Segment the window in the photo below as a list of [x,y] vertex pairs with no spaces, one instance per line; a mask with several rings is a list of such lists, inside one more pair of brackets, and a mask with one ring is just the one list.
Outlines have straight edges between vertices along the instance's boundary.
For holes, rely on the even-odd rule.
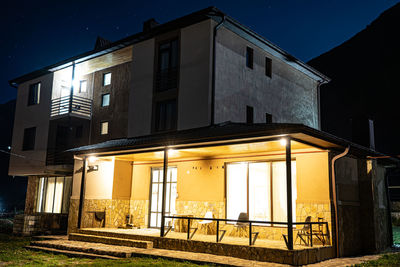
[[251,124],[254,122],[254,110],[252,106],[246,106],[246,123]]
[[164,42],[159,45],[158,54],[158,66],[156,80],[156,92],[164,91],[170,89],[177,88],[178,74],[179,57],[178,40],[174,39],[167,42]]
[[108,134],[108,129],[109,123],[107,122],[101,122],[101,135],[105,135]]
[[71,192],[72,186],[72,177],[40,177],[39,180],[36,202],[36,212],[57,213],[68,213],[69,203]]
[[[226,171],[227,205],[227,219],[237,219],[241,212],[249,213],[249,220],[284,222],[287,221],[287,206],[286,201],[287,197],[286,190],[286,165],[285,161],[279,161],[275,162],[249,162],[231,163],[227,164]],[[296,162],[292,160],[292,190],[293,212],[293,219],[295,222],[296,214],[296,200],[297,196],[296,181]]]
[[40,98],[40,93],[41,83],[34,83],[36,84],[31,84],[29,88],[28,102],[28,106],[33,105],[39,104]]
[[84,126],[80,125],[76,127],[75,137],[77,138],[81,138],[83,135],[83,127]]
[[102,107],[109,106],[110,100],[110,95],[108,92],[107,94],[103,94],[102,96],[101,105]]
[[266,113],[265,114],[266,122],[267,124],[272,123],[272,114]]
[[159,101],[156,105],[155,128],[155,131],[165,131],[172,130],[176,129],[177,118],[176,105],[176,100],[174,99],[166,101],[160,102]]
[[107,73],[103,74],[103,86],[106,86],[111,84],[111,73]]
[[252,48],[248,47],[247,46],[246,53],[246,66],[249,68],[253,69],[253,56],[254,50]]
[[272,60],[270,58],[266,57],[265,60],[265,75],[269,77],[273,76],[272,75]]
[[85,80],[81,80],[79,86],[79,93],[87,92],[87,81]]
[[32,128],[28,128],[24,129],[23,145],[22,150],[33,150],[35,145],[36,127],[30,127]]

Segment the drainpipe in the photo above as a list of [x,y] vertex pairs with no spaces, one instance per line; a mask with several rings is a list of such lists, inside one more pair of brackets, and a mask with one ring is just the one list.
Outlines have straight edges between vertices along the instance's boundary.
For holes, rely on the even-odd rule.
[[211,123],[209,124],[214,125],[215,123],[215,97],[215,79],[216,73],[215,75],[216,59],[216,41],[217,31],[222,25],[225,21],[225,14],[221,13],[219,13],[215,14],[223,18],[222,19],[214,28],[213,35],[213,52],[212,71],[212,87],[211,98],[212,96],[211,103]]
[[335,156],[332,160],[331,166],[332,170],[332,196],[334,204],[335,218],[335,229],[336,249],[336,254],[338,258],[339,256],[339,243],[338,232],[339,234],[338,227],[339,229],[338,220],[338,215],[337,200],[336,189],[335,170],[335,161],[347,155],[349,151],[350,147],[348,145],[344,152],[340,154]]

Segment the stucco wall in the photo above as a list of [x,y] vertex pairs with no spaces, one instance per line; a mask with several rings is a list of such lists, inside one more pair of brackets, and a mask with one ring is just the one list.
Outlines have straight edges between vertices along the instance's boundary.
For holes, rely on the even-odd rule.
[[129,96],[128,137],[139,136],[149,134],[151,130],[152,106],[153,88],[154,55],[155,43],[154,39],[150,39],[133,45],[132,79]]
[[212,28],[213,24],[211,19],[190,26],[182,29],[180,33],[180,65],[178,107],[178,130],[200,127],[209,125],[211,116],[211,87],[212,65]]
[[[265,122],[265,113],[273,114],[273,122],[284,123],[301,123],[314,128],[318,128],[318,111],[317,82],[311,78],[271,55],[224,27],[221,27],[218,31],[217,39],[216,66],[215,118],[216,123],[227,121],[246,122],[246,105],[254,107],[254,122],[261,123]],[[246,47],[254,48],[254,60],[253,69],[246,67]],[[265,57],[272,58],[272,78],[265,75]]]
[[[53,83],[53,74],[48,74],[43,76],[21,84],[18,88],[17,93],[17,98],[11,152],[9,170],[9,175],[17,176],[34,175],[38,175],[45,174],[45,167],[47,148],[48,131],[50,111],[52,85]],[[36,133],[34,150],[22,151],[24,133],[24,129],[36,126]],[[38,82],[41,82],[40,93],[40,99],[39,104],[28,106],[28,98],[30,85]]]

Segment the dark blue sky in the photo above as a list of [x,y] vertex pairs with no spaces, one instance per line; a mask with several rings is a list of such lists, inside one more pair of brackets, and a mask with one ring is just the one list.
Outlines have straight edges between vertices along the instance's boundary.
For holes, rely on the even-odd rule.
[[209,6],[215,6],[268,39],[301,60],[306,61],[321,54],[342,43],[364,28],[384,11],[398,2],[398,0],[270,0],[238,1],[234,0],[172,1],[124,1],[120,0],[106,1],[97,0],[41,1],[3,1],[0,19],[0,62],[1,66],[0,81],[0,104],[16,97],[16,90],[8,85],[8,80],[75,55],[92,49],[98,34],[112,41],[114,41],[141,31],[142,22],[152,17],[162,23]]

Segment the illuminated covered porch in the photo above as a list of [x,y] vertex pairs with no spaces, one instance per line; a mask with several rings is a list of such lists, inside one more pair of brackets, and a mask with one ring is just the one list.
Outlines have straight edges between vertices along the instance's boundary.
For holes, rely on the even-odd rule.
[[[115,233],[125,231],[134,236],[149,233],[162,238],[232,244],[247,246],[295,250],[323,246],[332,249],[332,226],[333,214],[330,196],[329,150],[298,138],[302,135],[274,135],[214,142],[198,142],[185,145],[177,144],[126,151],[99,153],[88,153],[83,156],[84,161],[76,159],[75,168],[76,180],[83,176],[86,188],[84,201],[79,201],[81,182],[74,182],[75,216],[70,216],[70,232],[77,231],[71,225],[82,229],[98,227],[97,232],[108,231]],[[311,239],[303,235],[303,243],[297,235],[303,231],[308,216],[312,225],[307,229],[315,232]],[[93,212],[105,210],[104,222],[95,221]],[[245,213],[248,217],[245,222],[237,222],[241,213]],[[191,228],[188,235],[188,220]],[[88,170],[82,175],[82,169]]]

